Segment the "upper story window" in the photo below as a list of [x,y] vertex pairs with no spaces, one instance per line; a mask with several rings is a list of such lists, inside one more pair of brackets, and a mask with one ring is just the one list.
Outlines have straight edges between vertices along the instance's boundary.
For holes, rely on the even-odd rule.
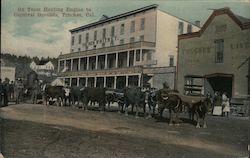
[[78,43],[81,44],[82,35],[79,35],[78,38]]
[[115,35],[115,28],[116,27],[112,26],[111,31],[111,37],[114,37]]
[[135,21],[131,21],[130,31],[131,33],[135,32]]
[[222,39],[217,39],[219,40],[215,40],[215,63],[223,63],[224,53],[224,40]]
[[97,31],[95,31],[94,34],[94,40],[98,39],[97,38]]
[[89,40],[89,33],[86,33],[86,38],[85,36],[86,40],[86,44]]
[[110,46],[114,46],[114,41],[115,40],[111,39]]
[[192,31],[192,25],[190,24],[188,24],[187,29],[187,33],[191,33]]
[[71,45],[74,45],[74,42],[75,38],[76,37],[72,36],[71,43]]
[[120,41],[120,45],[124,44],[124,39],[121,39]]
[[144,30],[145,28],[145,18],[142,18],[141,21],[140,30]]
[[104,40],[106,37],[106,29],[104,27],[102,37]]
[[172,56],[169,56],[169,65],[170,67],[174,66],[174,56],[170,55]]
[[183,22],[179,22],[178,31],[179,36],[181,34],[183,34],[183,30],[184,24]]
[[135,38],[133,37],[130,38],[130,43],[133,43],[135,40]]
[[120,31],[120,35],[123,35],[124,33],[125,24],[121,24]]
[[140,41],[144,41],[144,35],[141,35],[140,37]]

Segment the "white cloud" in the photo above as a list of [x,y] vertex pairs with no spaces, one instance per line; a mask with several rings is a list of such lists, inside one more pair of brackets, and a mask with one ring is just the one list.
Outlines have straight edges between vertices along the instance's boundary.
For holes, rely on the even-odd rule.
[[[40,31],[35,32],[30,36],[14,36],[14,32],[16,32],[17,23],[15,18],[9,18],[8,23],[2,23],[1,47],[2,45],[1,51],[17,55],[25,55],[43,57],[51,56],[56,57],[62,52],[65,53],[69,53],[70,48],[70,33],[68,30],[82,25],[78,22],[67,22],[62,24],[62,28],[64,28],[60,30],[54,25],[55,19],[46,19],[42,20],[38,23],[35,23],[32,27],[32,29]],[[45,41],[51,39],[51,38],[57,41],[49,43]]]

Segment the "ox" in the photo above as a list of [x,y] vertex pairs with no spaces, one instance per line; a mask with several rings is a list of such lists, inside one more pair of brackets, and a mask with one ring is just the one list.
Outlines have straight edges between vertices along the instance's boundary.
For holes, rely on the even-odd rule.
[[87,110],[88,103],[91,101],[92,102],[96,102],[100,105],[99,106],[100,111],[104,111],[105,109],[105,105],[106,99],[105,94],[105,90],[104,88],[92,87],[86,87],[82,89],[81,90],[81,96],[83,104],[84,111],[85,110]]
[[60,105],[60,103],[62,107],[63,105],[63,100],[65,100],[65,91],[63,86],[55,86],[47,85],[46,87],[45,85],[44,92],[44,103],[46,106],[48,101],[50,101],[47,99],[53,98],[51,99],[56,99],[57,101],[57,105]]
[[139,108],[139,107],[143,107],[144,115],[145,117],[146,115],[146,110],[145,97],[145,93],[141,91],[141,88],[139,87],[132,87],[128,88],[129,87],[125,88],[124,93],[124,97],[125,111],[125,115],[128,115],[128,108],[130,104],[132,107],[132,112],[133,110],[134,105],[136,109],[136,116],[134,117],[138,118]]

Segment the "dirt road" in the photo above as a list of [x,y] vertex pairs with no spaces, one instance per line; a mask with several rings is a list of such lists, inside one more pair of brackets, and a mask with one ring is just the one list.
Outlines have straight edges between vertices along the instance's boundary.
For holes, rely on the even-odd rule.
[[153,119],[147,120],[143,118],[136,119],[131,115],[127,117],[115,112],[109,112],[101,113],[97,111],[85,111],[68,107],[61,107],[25,104],[5,107],[0,109],[1,123],[1,133],[2,137],[1,141],[2,147],[2,151],[5,157],[16,157],[20,158],[25,157],[47,157],[51,158],[58,157],[102,157],[106,158],[115,157],[157,157],[161,158],[170,157],[238,157],[248,157],[247,149],[248,139],[248,119],[244,118],[236,118],[208,117],[208,129],[196,129],[194,125],[187,121],[183,117],[184,122],[179,126],[168,126],[165,119],[163,122],[157,122]]

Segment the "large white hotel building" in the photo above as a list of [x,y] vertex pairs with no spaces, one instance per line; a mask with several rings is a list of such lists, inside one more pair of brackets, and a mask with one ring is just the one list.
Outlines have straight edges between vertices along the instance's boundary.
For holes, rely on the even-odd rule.
[[103,16],[99,21],[92,23],[70,30],[71,34],[71,46],[70,53],[59,55],[58,66],[59,78],[63,79],[66,84],[75,85],[80,85],[92,87],[122,88],[126,86],[143,86],[148,85],[159,89],[166,80],[173,89],[175,84],[178,37],[179,34],[189,33],[194,31],[198,31],[199,27],[189,22],[172,15],[161,10],[155,4],[111,17]]

